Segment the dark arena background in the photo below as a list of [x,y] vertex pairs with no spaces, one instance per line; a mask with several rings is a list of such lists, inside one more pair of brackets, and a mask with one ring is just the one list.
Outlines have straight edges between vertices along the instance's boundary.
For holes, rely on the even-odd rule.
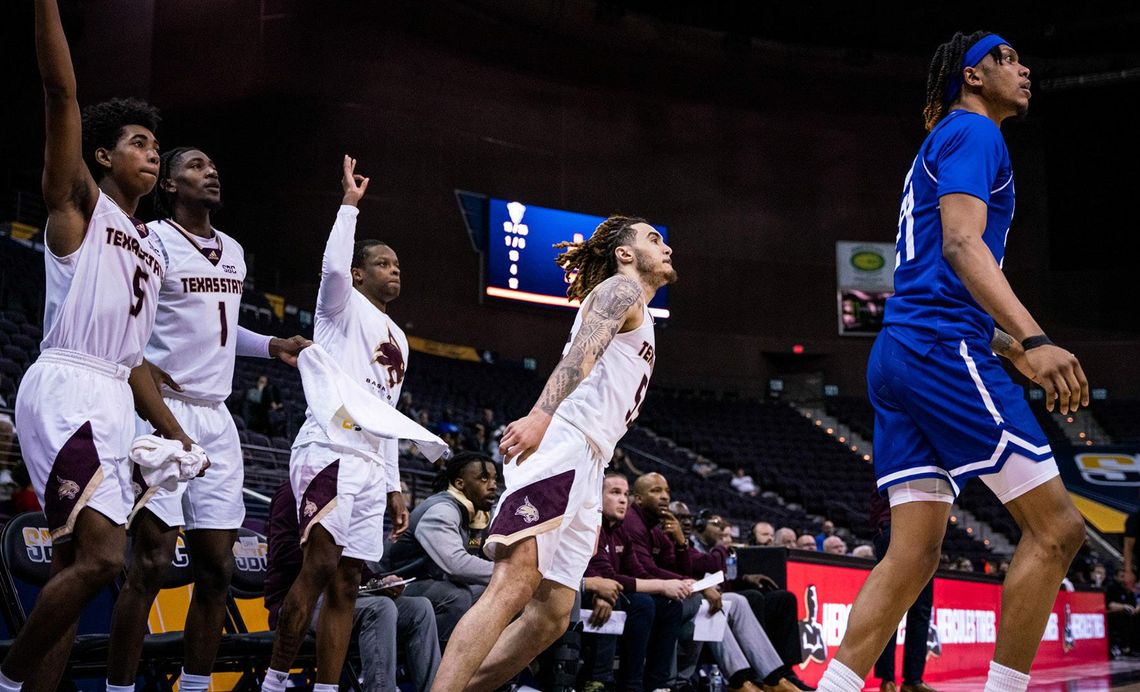
[[[1041,390],[1014,373],[1055,452],[1062,477],[1087,523],[1087,539],[1070,571],[1041,646],[1030,689],[1123,690],[1140,672],[1114,635],[1103,592],[1121,563],[1125,517],[1140,508],[1140,293],[1136,285],[1140,224],[1135,202],[1140,133],[1133,121],[1140,104],[1140,8],[1133,3],[861,4],[622,0],[286,1],[282,0],[60,0],[83,105],[122,95],[143,98],[163,110],[157,136],[165,149],[190,145],[208,152],[219,168],[224,204],[214,224],[242,242],[248,266],[240,323],[263,334],[311,336],[322,251],[340,200],[340,157],[349,153],[372,182],[360,206],[357,238],[382,238],[399,254],[403,290],[389,313],[408,335],[412,350],[402,405],[456,448],[492,449],[502,425],[526,414],[558,360],[575,312],[547,285],[509,284],[514,262],[555,269],[545,248],[534,244],[506,260],[489,245],[504,242],[502,202],[524,204],[523,224],[544,209],[594,216],[635,214],[666,230],[678,275],[657,324],[656,367],[642,411],[611,463],[631,478],[650,471],[665,474],[675,499],[724,517],[741,559],[796,594],[805,648],[798,675],[814,685],[842,639],[850,606],[873,560],[818,552],[749,546],[756,521],[815,537],[831,521],[849,553],[872,542],[873,416],[866,392],[866,365],[889,287],[845,284],[849,264],[892,265],[902,181],[924,136],[922,113],[930,55],[956,31],[993,30],[1015,44],[1034,84],[1029,115],[1002,127],[1016,176],[1017,206],[1003,269],[1014,290],[1052,340],[1078,355],[1093,389],[1091,406],[1068,416],[1046,411]],[[16,515],[29,491],[11,413],[21,376],[38,355],[44,316],[43,92],[36,64],[32,2],[4,2],[0,17],[4,99],[0,175],[0,513]],[[940,689],[980,689],[992,651],[1005,565],[1021,537],[1016,524],[982,483],[974,480],[953,505],[935,590],[932,649],[925,679]],[[239,358],[229,405],[242,433],[248,518],[238,572],[264,571],[266,499],[288,475],[289,447],[304,417],[305,401],[297,372],[279,362]],[[49,563],[50,541],[26,532],[3,540],[4,638],[19,628],[39,589],[13,562]],[[150,622],[153,633],[181,630],[190,586],[172,583],[158,599]],[[266,630],[266,614],[256,590],[234,592],[231,633]],[[249,685],[269,661],[267,648],[217,669],[215,690]],[[435,468],[410,452],[400,463],[411,506],[430,494]],[[532,220],[530,238],[569,240],[594,228],[553,213],[549,227]],[[105,670],[77,647],[69,676],[80,689],[102,689]],[[246,399],[262,373],[278,391],[280,404],[264,422]],[[165,689],[177,672],[179,659],[156,654],[139,683]],[[80,633],[107,633],[112,588],[87,610]],[[533,687],[569,690],[575,683],[549,682],[556,651],[538,660]],[[742,493],[733,478],[741,472],[754,483]],[[155,218],[147,200],[137,216]]]

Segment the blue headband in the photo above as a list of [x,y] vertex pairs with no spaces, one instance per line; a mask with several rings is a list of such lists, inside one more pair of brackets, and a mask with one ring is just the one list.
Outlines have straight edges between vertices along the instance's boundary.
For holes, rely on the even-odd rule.
[[1013,45],[996,34],[988,34],[980,39],[967,49],[963,57],[962,62],[953,76],[947,84],[944,96],[944,102],[949,103],[955,98],[963,85],[962,70],[967,66],[972,67],[976,65],[995,48],[1001,45]]

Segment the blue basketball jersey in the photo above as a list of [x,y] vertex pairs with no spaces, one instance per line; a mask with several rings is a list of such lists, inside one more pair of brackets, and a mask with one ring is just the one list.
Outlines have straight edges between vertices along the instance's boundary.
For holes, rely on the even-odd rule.
[[897,338],[924,351],[937,341],[968,339],[990,341],[994,328],[993,320],[975,301],[942,254],[943,233],[938,200],[946,194],[963,193],[976,197],[987,203],[987,224],[982,238],[1000,266],[1003,262],[1006,238],[1013,217],[1015,201],[1012,169],[1006,145],[998,126],[985,116],[957,109],[948,114],[926,137],[904,181],[896,244],[895,294],[886,302],[884,323]]

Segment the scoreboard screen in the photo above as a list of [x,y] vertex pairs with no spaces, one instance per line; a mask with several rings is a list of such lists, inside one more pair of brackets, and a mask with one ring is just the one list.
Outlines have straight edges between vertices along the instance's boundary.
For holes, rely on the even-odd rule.
[[[570,301],[566,296],[567,283],[562,269],[555,264],[555,259],[563,250],[552,247],[557,243],[565,241],[579,241],[589,237],[605,217],[530,205],[498,198],[489,198],[487,208],[488,220],[485,250],[486,264],[484,292],[488,297],[542,305],[567,308],[577,308],[577,301]],[[661,287],[650,304],[650,313],[659,318],[668,318],[668,287]],[[654,225],[656,229],[667,242],[666,226]]]

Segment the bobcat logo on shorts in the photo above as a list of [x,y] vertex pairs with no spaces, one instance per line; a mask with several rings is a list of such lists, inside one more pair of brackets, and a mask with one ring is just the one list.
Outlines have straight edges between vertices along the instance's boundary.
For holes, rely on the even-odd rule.
[[309,518],[313,516],[317,513],[318,509],[317,505],[311,500],[307,500],[303,507],[303,516]]
[[80,486],[76,482],[69,480],[57,475],[57,480],[59,484],[58,495],[61,500],[65,499],[72,500],[76,499],[80,492]]
[[515,515],[521,516],[526,523],[529,524],[533,523],[539,519],[539,513],[536,507],[532,504],[530,502],[528,497],[524,497],[524,503],[515,510]]

